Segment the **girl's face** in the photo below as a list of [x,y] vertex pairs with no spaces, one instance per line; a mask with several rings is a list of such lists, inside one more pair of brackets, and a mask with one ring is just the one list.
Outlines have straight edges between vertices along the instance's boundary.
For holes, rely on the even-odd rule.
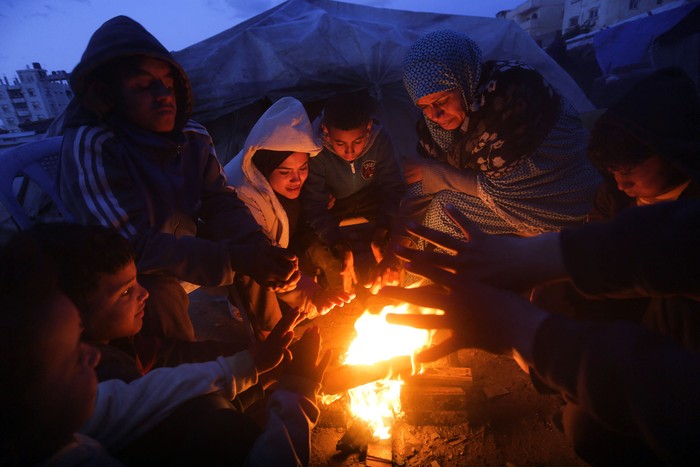
[[275,192],[289,199],[295,199],[300,195],[301,189],[308,176],[308,163],[309,153],[296,152],[287,157],[269,176],[268,181]]
[[457,89],[450,90],[429,94],[418,99],[416,104],[422,111],[427,118],[436,123],[445,130],[454,130],[460,127],[466,118],[466,107],[461,92]]

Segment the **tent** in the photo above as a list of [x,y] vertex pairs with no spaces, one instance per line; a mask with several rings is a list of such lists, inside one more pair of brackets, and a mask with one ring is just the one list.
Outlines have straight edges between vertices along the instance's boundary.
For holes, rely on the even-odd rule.
[[295,97],[304,103],[312,118],[317,114],[323,101],[338,91],[366,90],[379,102],[379,115],[392,137],[400,155],[409,158],[415,151],[415,124],[420,115],[402,86],[402,60],[409,46],[423,34],[438,29],[455,29],[469,34],[480,46],[486,59],[518,59],[536,68],[581,112],[594,108],[574,81],[514,22],[502,19],[392,10],[325,0],[290,0],[220,33],[173,54],[190,76],[195,94],[195,118],[211,131],[222,163],[226,163],[241,147],[250,128],[271,103],[286,95]]

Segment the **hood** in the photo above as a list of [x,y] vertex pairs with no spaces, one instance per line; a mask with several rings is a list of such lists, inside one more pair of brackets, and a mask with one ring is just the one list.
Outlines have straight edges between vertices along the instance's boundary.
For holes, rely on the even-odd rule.
[[283,97],[272,105],[258,120],[250,132],[241,151],[225,166],[225,172],[230,184],[235,187],[241,199],[248,205],[257,221],[262,227],[267,236],[277,245],[287,247],[289,240],[289,223],[285,210],[267,180],[254,164],[252,158],[256,151],[260,149],[309,153],[311,157],[316,156],[322,147],[315,137],[307,114],[301,102],[291,97]]
[[176,72],[176,87],[177,111],[176,128],[182,128],[191,115],[193,104],[192,88],[188,76],[166,48],[150,33],[141,24],[126,16],[117,16],[105,22],[93,33],[83,54],[80,61],[70,74],[70,84],[76,98],[91,110],[101,115],[102,111],[107,106],[100,108],[100,102],[86,102],[89,93],[86,78],[89,74],[116,58],[138,55],[162,60],[168,62]]
[[289,97],[284,97],[272,105],[258,120],[247,137],[243,149],[234,157],[235,165],[240,165],[241,170],[245,177],[256,185],[269,185],[264,177],[252,162],[252,158],[256,151],[260,149],[309,153],[311,157],[316,156],[322,148],[314,135],[311,124],[303,104],[295,98]]

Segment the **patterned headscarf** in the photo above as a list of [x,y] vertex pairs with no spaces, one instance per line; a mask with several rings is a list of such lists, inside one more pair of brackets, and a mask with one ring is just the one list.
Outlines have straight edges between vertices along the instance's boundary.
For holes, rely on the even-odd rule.
[[[403,78],[404,86],[414,103],[423,96],[452,89],[460,89],[468,109],[474,101],[482,71],[482,53],[478,45],[465,34],[450,30],[439,30],[425,35],[411,46],[404,60],[404,71]],[[445,152],[449,149],[454,139],[454,131],[447,131],[426,117],[426,122],[435,141]]]

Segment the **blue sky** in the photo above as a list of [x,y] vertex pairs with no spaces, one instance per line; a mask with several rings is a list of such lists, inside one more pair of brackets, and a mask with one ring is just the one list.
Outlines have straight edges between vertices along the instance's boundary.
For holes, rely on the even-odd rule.
[[[34,62],[40,62],[45,69],[70,71],[77,64],[90,36],[103,22],[116,15],[125,14],[140,22],[170,50],[179,50],[209,37],[282,2],[281,0],[0,0],[0,76],[15,77],[15,70],[22,69]],[[524,0],[350,0],[350,2],[378,7],[493,17],[498,11],[513,8]]]

